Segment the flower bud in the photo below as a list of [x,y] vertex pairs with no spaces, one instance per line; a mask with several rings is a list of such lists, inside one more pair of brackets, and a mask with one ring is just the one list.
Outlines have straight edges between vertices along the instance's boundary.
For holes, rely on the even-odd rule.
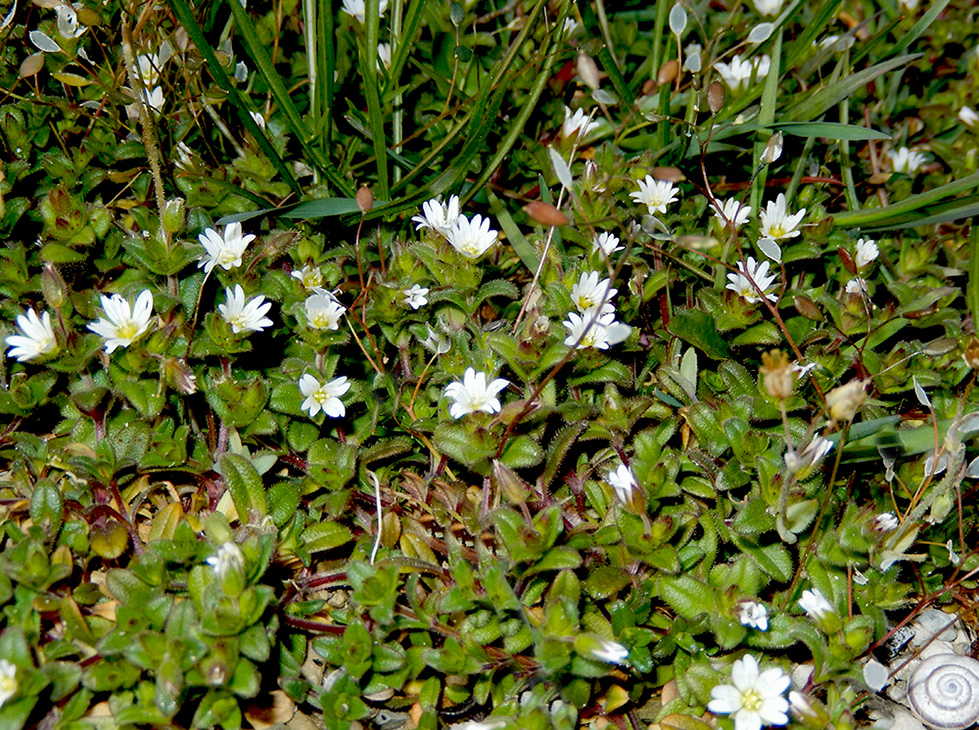
[[365,214],[371,210],[373,205],[373,195],[371,189],[365,186],[361,186],[356,193],[356,201],[358,209]]
[[190,367],[181,359],[171,357],[164,360],[163,364],[164,376],[169,385],[179,392],[186,395],[190,395],[196,392],[196,377]]
[[600,74],[596,64],[592,58],[583,52],[579,52],[577,59],[577,70],[583,82],[594,91],[600,87]]
[[543,225],[552,226],[562,226],[568,224],[568,219],[566,215],[552,204],[545,203],[541,201],[533,201],[524,207],[525,211],[532,220]]
[[53,309],[57,310],[64,306],[68,298],[66,285],[64,280],[53,264],[49,262],[45,262],[43,268],[41,279],[42,292],[46,304]]
[[867,395],[863,380],[855,380],[832,390],[826,395],[826,404],[832,421],[848,421],[852,420],[860,406],[866,401]]
[[966,345],[963,355],[963,359],[970,368],[975,369],[979,369],[979,338],[972,337]]
[[783,147],[783,134],[779,130],[770,137],[762,154],[762,161],[767,165],[774,163],[781,155]]
[[662,64],[657,73],[657,82],[660,86],[673,82],[678,76],[680,68],[679,62],[675,59],[672,59]]
[[174,198],[167,201],[162,212],[162,224],[165,231],[170,234],[178,234],[184,229],[186,218],[186,206],[184,200],[178,198]]
[[792,396],[795,380],[795,375],[789,364],[787,354],[778,350],[772,350],[771,352],[762,354],[762,366],[760,370],[763,376],[763,381],[767,392],[773,397],[781,399],[786,399]]

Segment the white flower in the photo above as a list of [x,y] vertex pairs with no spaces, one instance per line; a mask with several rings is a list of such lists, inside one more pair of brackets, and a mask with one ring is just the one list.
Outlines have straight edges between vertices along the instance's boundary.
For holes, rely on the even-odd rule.
[[240,285],[236,284],[234,289],[226,288],[226,303],[217,306],[222,316],[231,326],[234,333],[239,333],[243,331],[260,331],[274,323],[265,316],[272,306],[272,302],[265,302],[265,297],[260,295],[252,298],[246,304],[243,289]]
[[770,301],[776,301],[778,296],[768,291],[775,281],[776,276],[768,273],[770,265],[768,261],[758,264],[752,256],[747,258],[747,267],[740,261],[736,262],[740,272],[726,274],[729,281],[726,288],[735,292],[749,303],[753,304],[762,301],[751,283],[752,279]]
[[578,109],[573,114],[569,107],[565,106],[565,111],[564,120],[562,126],[562,135],[565,139],[569,139],[573,137],[580,139],[587,137],[589,133],[601,125],[596,121],[590,121],[587,114],[582,109]]
[[741,203],[735,198],[730,198],[721,202],[720,208],[714,206],[714,215],[723,228],[727,226],[729,222],[734,224],[734,228],[737,229],[747,222],[752,210],[751,206],[745,205]]
[[383,65],[384,70],[390,68],[392,55],[391,43],[379,43],[377,48],[378,58],[378,69],[379,71]]
[[979,120],[979,114],[969,106],[963,106],[958,113],[958,119],[969,126],[975,126]]
[[492,716],[480,721],[471,720],[453,724],[448,726],[449,730],[501,730],[507,726],[509,722],[509,718],[501,716]]
[[5,342],[11,348],[7,354],[21,362],[25,362],[43,355],[49,354],[57,350],[57,343],[53,330],[49,313],[45,311],[40,317],[33,309],[28,309],[26,314],[18,315],[15,322],[22,335],[10,335],[5,338]]
[[248,77],[248,67],[243,61],[239,61],[236,65],[234,75],[235,80],[240,83],[246,82]]
[[290,276],[299,280],[305,289],[310,290],[323,286],[323,276],[320,268],[307,265],[301,269],[292,271]]
[[305,302],[305,307],[307,322],[311,328],[318,329],[337,330],[339,326],[339,321],[345,309],[330,292],[320,291],[308,297]]
[[890,532],[894,530],[899,526],[899,522],[897,518],[893,513],[885,512],[875,517],[873,525],[875,530],[882,533]]
[[807,459],[810,464],[815,464],[825,457],[833,449],[833,442],[821,436],[816,435],[802,451],[801,455]]
[[760,219],[761,223],[760,232],[762,236],[776,240],[795,237],[801,234],[797,229],[806,212],[805,208],[794,214],[789,214],[786,209],[786,201],[783,193],[779,193],[776,200],[767,202],[766,210],[760,212]]
[[423,216],[413,216],[412,221],[417,223],[416,229],[429,228],[448,238],[460,216],[459,207],[459,197],[454,195],[449,198],[448,205],[437,199],[432,199],[422,204]]
[[16,679],[16,666],[6,659],[0,659],[0,707],[4,704],[17,692],[18,686]]
[[608,473],[605,480],[611,485],[620,501],[627,504],[631,502],[633,490],[639,488],[636,479],[631,469],[624,464],[620,464],[617,469]]
[[304,374],[299,381],[299,388],[305,399],[301,406],[302,410],[308,411],[310,417],[315,416],[321,409],[328,417],[337,418],[345,415],[345,406],[339,397],[346,393],[350,389],[350,384],[344,375],[327,383],[321,384],[314,375]]
[[713,65],[729,87],[734,90],[743,84],[747,86],[750,82],[753,74],[759,79],[766,76],[770,68],[770,56],[764,55],[751,61],[743,60],[740,55],[735,55],[729,63],[718,62]]
[[148,330],[153,304],[153,298],[150,290],[143,290],[138,296],[134,305],[117,294],[113,294],[111,297],[101,296],[101,304],[106,316],[88,324],[87,328],[105,339],[105,348],[107,353],[112,353],[116,348],[128,346]]
[[82,2],[71,4],[65,3],[55,7],[57,18],[57,28],[60,35],[67,39],[77,38],[87,31],[87,27],[79,23],[77,15],[77,10],[83,7]]
[[151,87],[156,85],[159,79],[161,63],[157,54],[145,54],[137,57],[136,62],[137,72],[141,79],[144,87]]
[[155,114],[159,114],[162,111],[165,100],[162,87],[157,86],[152,89],[145,92],[145,102]]
[[670,181],[658,181],[648,174],[643,180],[637,181],[640,190],[629,194],[638,203],[647,205],[649,215],[666,213],[667,206],[676,201],[679,190]]
[[477,411],[483,411],[490,414],[500,412],[501,404],[496,395],[508,385],[509,381],[498,378],[487,385],[486,374],[470,367],[465,371],[462,382],[456,381],[451,383],[445,388],[444,396],[450,398],[454,401],[449,408],[450,414],[455,420]]
[[899,0],[900,4],[906,9],[910,11],[913,11],[917,9],[919,0]]
[[764,16],[775,15],[780,12],[783,0],[754,0],[754,4],[756,9],[759,14]]
[[853,295],[866,295],[868,292],[867,282],[859,276],[848,281],[845,287],[845,293]]
[[431,289],[425,288],[415,284],[409,289],[403,290],[404,299],[402,303],[416,310],[428,303],[426,296]]
[[758,662],[752,655],[746,654],[743,658],[735,661],[732,668],[732,685],[718,685],[712,688],[707,709],[713,713],[734,715],[735,730],[758,730],[764,725],[786,725],[788,721],[787,711],[790,704],[783,696],[792,681],[780,668],[774,667],[761,672]]
[[620,241],[618,237],[608,232],[601,232],[593,241],[592,250],[595,251],[601,250],[604,256],[609,256],[617,251],[624,250],[624,247],[619,245]]
[[601,639],[597,639],[599,646],[591,650],[592,656],[596,659],[616,664],[626,664],[629,653],[628,648],[617,642]]
[[742,601],[739,605],[739,620],[742,625],[762,631],[766,631],[768,627],[768,612],[767,607],[760,603],[751,601]]
[[244,574],[244,558],[238,546],[232,542],[225,542],[219,547],[216,555],[207,558],[205,562],[211,566],[217,578],[221,581],[232,571]]
[[489,227],[490,220],[478,214],[471,221],[464,216],[460,216],[447,236],[449,242],[459,253],[468,258],[475,259],[481,256],[496,243],[498,236],[497,231]]
[[584,349],[592,347],[603,350],[628,338],[631,332],[631,327],[615,320],[615,311],[606,311],[596,318],[595,314],[596,310],[592,308],[585,311],[580,315],[576,313],[570,313],[567,320],[562,323],[565,328],[569,330],[569,335],[564,341],[565,346],[572,347],[577,343],[580,349]]
[[422,345],[433,352],[438,356],[447,352],[451,349],[451,344],[445,334],[434,331],[431,326],[426,324],[427,332],[427,337],[422,341]]
[[249,115],[255,123],[260,129],[265,130],[266,128],[266,121],[264,117],[261,113],[257,112],[249,111]]
[[833,606],[818,589],[804,591],[798,602],[798,604],[806,613],[811,619],[819,620],[824,618],[829,614],[837,612]]
[[[366,9],[365,4],[365,0],[343,0],[342,10],[348,14],[354,17],[362,23],[365,23]],[[388,0],[380,0],[378,11],[379,17],[384,15],[388,4]]]
[[572,286],[571,293],[571,298],[577,309],[581,312],[588,310],[601,304],[602,313],[610,312],[614,313],[614,307],[611,303],[612,298],[617,294],[617,289],[611,289],[611,279],[603,279],[599,281],[599,272],[587,272],[581,274],[577,283]]
[[872,240],[861,238],[857,241],[855,249],[854,261],[858,269],[862,269],[874,261],[879,256],[879,250],[875,242]]
[[927,162],[927,157],[921,153],[910,150],[906,147],[902,147],[897,150],[888,150],[887,153],[891,160],[893,171],[909,174],[916,172],[919,168]]
[[220,265],[225,271],[241,266],[243,253],[248,244],[256,237],[252,234],[242,235],[241,223],[235,222],[226,226],[223,237],[213,229],[209,228],[198,237],[205,250],[198,264],[199,268],[203,267],[208,274],[216,266]]
[[563,25],[563,29],[565,37],[569,37],[578,31],[578,24],[574,18],[570,17],[566,17]]

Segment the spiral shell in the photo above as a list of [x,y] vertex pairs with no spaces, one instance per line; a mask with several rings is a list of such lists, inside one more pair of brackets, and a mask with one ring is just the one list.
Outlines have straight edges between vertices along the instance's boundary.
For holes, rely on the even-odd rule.
[[979,721],[979,661],[962,655],[948,653],[931,656],[922,662],[913,672],[908,682],[908,696],[911,707],[924,723],[939,730],[962,730]]

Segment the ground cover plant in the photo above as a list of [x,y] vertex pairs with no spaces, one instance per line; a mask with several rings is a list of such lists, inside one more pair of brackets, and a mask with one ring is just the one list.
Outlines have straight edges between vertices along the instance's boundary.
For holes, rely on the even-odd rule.
[[401,0],[131,4],[36,0],[0,10],[0,338],[0,454],[0,727],[347,728],[813,728],[970,726],[973,701],[932,719],[909,671],[941,642],[939,666],[971,682],[977,580],[976,458],[979,279],[977,208],[979,40],[971,1],[864,0],[643,3]]

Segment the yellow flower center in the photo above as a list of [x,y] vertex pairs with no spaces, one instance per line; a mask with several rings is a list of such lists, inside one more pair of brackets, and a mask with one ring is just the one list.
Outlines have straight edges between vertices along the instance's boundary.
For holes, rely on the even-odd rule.
[[121,325],[116,328],[116,335],[118,339],[127,340],[132,341],[137,335],[139,331],[139,326],[132,320]]
[[764,698],[754,690],[748,690],[742,694],[741,699],[742,708],[756,712],[760,710],[764,704]]

